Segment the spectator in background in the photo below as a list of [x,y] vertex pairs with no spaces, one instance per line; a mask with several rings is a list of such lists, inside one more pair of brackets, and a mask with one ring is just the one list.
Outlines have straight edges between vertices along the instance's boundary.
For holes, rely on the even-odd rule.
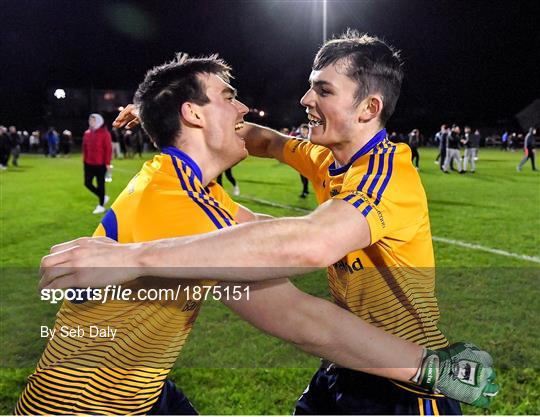
[[49,150],[48,137],[48,131],[44,133],[43,133],[40,138],[40,142],[42,149],[43,154],[46,158],[49,154]]
[[120,150],[123,157],[127,157],[127,149],[125,141],[125,131],[119,130],[118,133],[118,138],[120,146]]
[[123,137],[125,149],[125,154],[126,158],[132,159],[134,155],[133,148],[133,131],[129,129],[124,132],[124,133]]
[[479,135],[473,134],[471,133],[471,129],[469,126],[465,126],[464,131],[464,136],[461,142],[465,148],[464,154],[463,167],[463,171],[467,172],[467,168],[470,163],[471,173],[475,173],[475,164],[476,156],[479,144]]
[[537,171],[535,164],[535,142],[536,128],[530,127],[528,132],[524,140],[524,149],[525,155],[516,168],[518,172],[521,172],[523,166],[530,158],[533,171]]
[[479,150],[480,146],[484,146],[482,142],[482,136],[479,130],[480,129],[476,129],[473,136],[473,144],[476,144],[476,152],[474,158],[474,162],[478,161],[479,157]]
[[61,135],[60,142],[61,151],[64,157],[69,157],[73,140],[71,131],[67,129],[65,129],[62,133]]
[[438,145],[439,149],[439,152],[434,163],[439,164],[441,170],[443,170],[443,166],[445,161],[446,155],[447,142],[449,130],[446,124],[442,124],[440,130],[435,136],[435,141]]
[[53,158],[55,158],[57,154],[58,150],[59,138],[57,133],[54,127],[50,127],[46,135],[46,139],[48,152],[47,155]]
[[[105,212],[105,205],[109,199],[105,194],[105,176],[112,157],[112,143],[111,136],[104,123],[103,117],[100,114],[94,113],[89,116],[89,129],[85,131],[83,138],[84,183],[89,190],[98,197],[99,202],[92,214],[99,214]],[[97,186],[94,186],[93,181],[95,177]]]
[[21,151],[22,137],[17,131],[15,126],[10,126],[8,135],[10,139],[11,145],[12,165],[18,168],[18,161]]
[[0,170],[6,170],[8,166],[8,163],[11,152],[11,141],[9,136],[7,132],[7,128],[4,126],[0,126]]
[[415,166],[418,171],[419,169],[419,155],[418,148],[420,145],[420,133],[418,129],[414,129],[409,133],[408,138],[408,143],[412,153],[412,162]]
[[508,151],[508,145],[509,135],[507,131],[506,131],[502,134],[501,139],[501,150],[504,151]]
[[114,159],[122,159],[123,157],[122,151],[121,148],[121,142],[120,138],[122,135],[121,131],[117,128],[113,128],[111,133],[112,145],[112,154]]
[[140,128],[135,128],[137,129],[133,132],[132,139],[132,146],[134,150],[134,154],[138,154],[140,158],[143,158],[143,153],[142,155],[143,149],[143,139],[142,135],[141,130]]
[[34,131],[33,131],[29,138],[29,152],[38,151],[40,143],[40,131],[36,130]]
[[458,167],[458,171],[461,175],[465,172],[462,170],[461,157],[459,147],[461,139],[460,134],[461,132],[459,126],[453,125],[447,141],[446,154],[445,160],[443,168],[443,172],[447,174],[449,173],[449,168],[453,161],[456,161]]
[[[300,173],[300,177],[302,184],[302,192],[300,196],[300,198],[304,199],[308,196],[309,192],[309,180],[301,174]],[[307,124],[302,124],[299,129],[299,133],[297,137],[299,139],[305,140],[309,140],[309,128]]]
[[24,152],[28,152],[30,148],[29,143],[29,138],[30,136],[28,131],[24,130],[24,131],[18,133],[21,135],[22,140],[21,151]]
[[515,152],[517,144],[517,134],[514,132],[509,136],[508,141],[508,145],[509,149],[513,152]]
[[[235,196],[239,196],[240,194],[240,189],[238,184],[232,173],[232,167],[225,170],[225,175],[226,177],[233,186],[233,195]],[[220,173],[216,179],[216,182],[221,186],[223,186],[222,181],[222,177],[223,173]]]
[[525,145],[524,136],[522,133],[518,133],[520,134],[517,134],[517,139],[516,137],[515,143],[514,145],[516,150],[520,148],[522,145],[523,143],[523,147]]
[[398,132],[393,131],[389,137],[389,140],[394,143],[398,143],[399,141],[399,137],[397,133]]

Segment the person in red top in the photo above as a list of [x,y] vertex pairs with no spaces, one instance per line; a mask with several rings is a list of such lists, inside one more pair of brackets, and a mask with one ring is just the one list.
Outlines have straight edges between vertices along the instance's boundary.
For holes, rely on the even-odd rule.
[[[97,214],[105,212],[105,205],[109,199],[105,194],[105,176],[112,157],[112,146],[111,135],[104,124],[104,119],[100,114],[94,113],[89,116],[89,129],[85,131],[83,138],[83,155],[85,186],[98,197],[99,202],[92,214]],[[92,182],[96,177],[97,187]]]

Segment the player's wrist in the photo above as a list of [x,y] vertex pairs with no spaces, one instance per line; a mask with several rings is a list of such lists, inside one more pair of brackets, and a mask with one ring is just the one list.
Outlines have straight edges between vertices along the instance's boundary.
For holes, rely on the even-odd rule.
[[410,380],[417,385],[430,391],[431,392],[436,392],[436,383],[438,379],[441,360],[439,356],[439,352],[423,348],[420,364],[415,375]]
[[423,349],[421,361],[415,376],[410,380],[419,386],[433,392],[437,393],[436,385],[439,378],[441,365],[444,360],[441,356],[442,352],[428,349]]
[[127,260],[126,264],[133,268],[132,276],[133,274],[133,279],[148,275],[150,274],[150,270],[152,263],[156,265],[155,261],[152,260],[151,254],[147,248],[152,244],[148,242],[149,243],[137,243],[126,245],[128,248],[128,252],[126,255]]

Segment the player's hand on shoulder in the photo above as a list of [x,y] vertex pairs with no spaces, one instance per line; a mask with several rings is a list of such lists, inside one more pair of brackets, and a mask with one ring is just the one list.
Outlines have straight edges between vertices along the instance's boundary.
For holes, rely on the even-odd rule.
[[422,387],[427,388],[436,393],[441,393],[446,396],[471,405],[484,408],[488,407],[493,398],[498,394],[499,387],[495,382],[495,372],[492,367],[493,362],[489,353],[470,343],[458,342],[445,348],[434,350],[426,350],[419,372],[415,381]]
[[118,128],[124,127],[128,129],[134,127],[140,123],[138,108],[133,104],[128,104],[119,114],[113,122],[113,127]]

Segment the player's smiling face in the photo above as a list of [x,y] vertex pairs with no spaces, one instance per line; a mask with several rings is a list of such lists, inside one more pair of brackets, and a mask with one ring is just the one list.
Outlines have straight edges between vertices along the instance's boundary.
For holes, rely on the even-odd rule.
[[229,166],[233,165],[247,156],[247,152],[243,138],[236,133],[242,128],[244,122],[243,118],[249,109],[241,102],[236,99],[236,90],[229,84],[215,74],[211,74],[207,76],[203,76],[203,81],[206,86],[206,94],[211,102],[201,107],[208,122],[205,126],[206,132],[207,144],[209,149]]
[[328,146],[350,140],[354,136],[358,122],[358,106],[355,101],[354,95],[358,87],[357,83],[348,77],[342,64],[337,63],[329,65],[321,70],[313,71],[309,77],[310,87],[301,100],[301,104],[305,106],[311,132],[310,138],[313,143]]

